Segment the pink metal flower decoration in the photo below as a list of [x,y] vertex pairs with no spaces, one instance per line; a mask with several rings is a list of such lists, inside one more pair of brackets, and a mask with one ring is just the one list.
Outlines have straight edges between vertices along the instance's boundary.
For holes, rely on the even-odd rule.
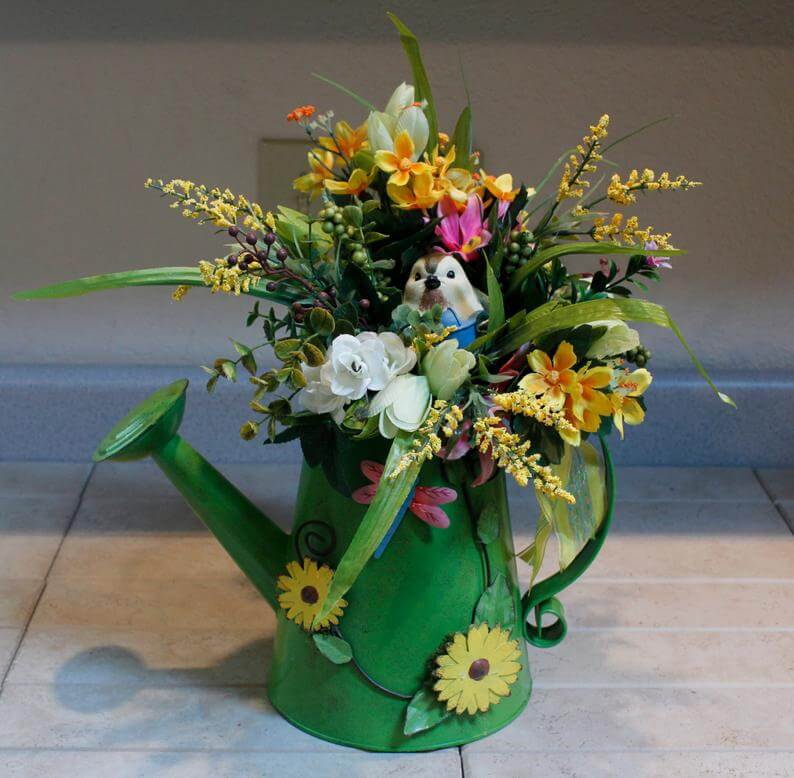
[[436,235],[440,238],[443,245],[448,251],[458,253],[465,261],[470,261],[476,258],[478,250],[486,246],[491,238],[491,234],[485,227],[483,204],[478,195],[472,194],[468,199],[466,206],[462,213],[458,213],[456,205],[450,198],[446,198],[440,202],[437,208],[438,215],[442,217],[440,222],[435,228]]
[[[450,519],[442,509],[437,506],[455,501],[458,493],[453,489],[445,487],[419,487],[415,488],[408,509],[421,520],[432,526],[439,528],[447,528],[450,523]],[[383,465],[369,460],[365,460],[360,463],[361,472],[371,483],[354,491],[352,495],[353,500],[360,504],[369,504],[373,501],[377,487],[383,475]]]

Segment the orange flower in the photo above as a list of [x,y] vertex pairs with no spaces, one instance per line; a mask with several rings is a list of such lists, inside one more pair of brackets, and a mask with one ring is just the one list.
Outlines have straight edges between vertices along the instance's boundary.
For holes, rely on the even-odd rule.
[[356,168],[352,173],[348,181],[337,181],[329,178],[325,180],[325,186],[327,190],[333,194],[340,195],[359,195],[366,190],[371,182],[373,176],[367,174],[364,170]]
[[332,170],[334,160],[332,152],[322,149],[314,149],[308,153],[308,161],[310,168],[310,172],[294,180],[292,188],[305,193],[309,193],[312,198],[318,195],[322,190],[327,179],[334,179],[334,174]]
[[433,177],[431,170],[428,168],[414,175],[410,186],[398,186],[391,183],[387,184],[387,191],[390,198],[400,209],[410,210],[427,209],[435,205],[440,200],[444,193],[443,188],[439,188],[436,181]]
[[348,162],[359,151],[369,147],[367,136],[367,122],[354,129],[345,121],[340,121],[335,126],[332,137],[322,137],[319,141],[321,146],[333,152],[340,153]]
[[574,392],[578,380],[577,373],[571,369],[578,359],[571,344],[566,341],[562,341],[556,351],[553,360],[543,351],[539,349],[533,350],[528,356],[528,363],[536,371],[527,375],[518,383],[520,388],[534,395],[541,395],[552,410],[560,410],[566,402],[566,396]]
[[586,365],[578,371],[576,383],[570,395],[570,409],[575,417],[572,421],[579,429],[589,432],[596,432],[601,424],[601,416],[608,416],[612,414],[612,405],[607,395],[599,390],[608,386],[612,379],[612,368],[605,366],[590,367]]
[[303,120],[309,119],[316,112],[315,106],[307,104],[308,105],[299,106],[292,110],[287,116],[287,121],[301,122]]
[[518,188],[513,189],[513,179],[511,174],[507,173],[501,175],[497,177],[487,174],[481,169],[480,174],[485,186],[489,193],[501,201],[512,202],[515,198],[519,190]]
[[415,152],[415,146],[407,130],[400,133],[394,140],[394,151],[384,150],[378,150],[375,154],[375,163],[383,171],[391,174],[388,180],[389,184],[400,187],[405,187],[408,183],[411,175],[417,175],[430,169],[428,164],[420,162],[414,160]]

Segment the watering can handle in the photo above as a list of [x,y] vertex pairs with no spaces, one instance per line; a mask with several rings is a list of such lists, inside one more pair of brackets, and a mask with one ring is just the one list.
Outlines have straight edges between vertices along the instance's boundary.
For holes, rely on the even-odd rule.
[[[607,497],[605,515],[594,536],[588,541],[575,558],[565,569],[558,572],[532,586],[522,598],[522,608],[525,638],[531,645],[542,648],[553,647],[563,640],[567,632],[567,626],[563,604],[555,596],[582,575],[598,554],[609,530],[613,514],[615,495],[615,482],[614,469],[608,446],[604,437],[599,436],[604,459]],[[545,614],[553,615],[556,621],[544,627],[542,621]],[[534,623],[530,623],[529,619],[534,610]]]

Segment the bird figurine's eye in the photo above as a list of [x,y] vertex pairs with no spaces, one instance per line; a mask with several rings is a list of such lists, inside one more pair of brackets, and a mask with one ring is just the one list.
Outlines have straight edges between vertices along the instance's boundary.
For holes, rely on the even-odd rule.
[[421,279],[421,274],[418,272],[417,272],[414,277],[414,281],[415,279],[417,281]]
[[455,271],[451,270],[447,272],[447,278],[453,279],[454,277],[455,279]]

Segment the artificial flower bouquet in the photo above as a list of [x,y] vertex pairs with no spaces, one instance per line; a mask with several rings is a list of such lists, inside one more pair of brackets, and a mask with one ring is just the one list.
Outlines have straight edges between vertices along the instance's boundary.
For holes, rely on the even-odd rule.
[[[385,104],[376,105],[334,82],[359,116],[350,122],[303,104],[287,116],[308,142],[307,170],[293,182],[313,203],[305,212],[258,203],[228,190],[179,179],[146,181],[188,219],[214,227],[226,240],[215,258],[200,261],[197,267],[159,268],[80,279],[27,296],[56,296],[127,285],[173,284],[177,301],[192,287],[257,298],[246,324],[259,335],[206,365],[209,392],[221,381],[250,381],[252,417],[241,424],[241,437],[270,444],[299,439],[307,462],[362,508],[363,516],[331,568],[316,550],[298,553],[277,578],[278,603],[285,617],[313,636],[316,649],[337,664],[351,660],[351,643],[342,637],[353,586],[366,567],[380,564],[406,512],[443,542],[461,486],[472,495],[503,471],[536,494],[541,509],[535,541],[518,555],[538,574],[550,536],[556,535],[560,568],[569,567],[597,532],[603,519],[604,466],[591,442],[644,421],[651,355],[628,322],[649,322],[673,330],[707,382],[714,387],[663,307],[639,298],[682,251],[672,246],[670,232],[657,232],[626,213],[639,196],[683,192],[701,185],[685,176],[646,170],[602,174],[609,150],[635,132],[611,141],[611,117],[603,114],[539,181],[520,185],[510,172],[494,171],[472,145],[472,107],[465,105],[451,133],[440,128],[431,89],[413,34],[393,16],[413,70],[413,85],[400,83]],[[520,628],[493,608],[505,596],[490,569],[471,626],[431,637],[438,649],[428,677],[408,707],[406,735],[426,729],[451,714],[478,716],[508,696],[521,671]],[[386,456],[357,462],[358,486],[340,472],[339,447],[379,439]],[[474,541],[485,546],[493,540],[495,521],[487,508],[480,510]],[[428,485],[419,476],[430,463],[464,475]]]

